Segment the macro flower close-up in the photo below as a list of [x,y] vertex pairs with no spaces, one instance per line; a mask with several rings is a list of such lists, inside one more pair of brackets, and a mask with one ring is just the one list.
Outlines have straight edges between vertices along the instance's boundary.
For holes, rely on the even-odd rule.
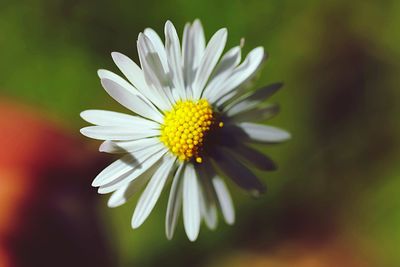
[[400,267],[400,197],[400,123],[396,116],[400,111],[400,33],[400,1],[298,1],[276,0],[254,1],[209,0],[177,1],[130,1],[3,0],[0,6],[1,51],[0,74],[0,267],[169,267]]
[[135,194],[141,194],[134,210],[131,223],[132,228],[138,228],[147,219],[164,189],[168,187],[169,194],[165,222],[166,238],[172,239],[181,212],[188,240],[193,241],[197,239],[202,221],[211,229],[216,229],[219,210],[226,224],[233,224],[235,220],[235,209],[224,179],[230,179],[253,196],[257,196],[265,191],[265,187],[251,169],[255,168],[264,171],[276,170],[274,162],[255,147],[264,144],[280,143],[289,139],[291,134],[282,129],[261,123],[279,113],[278,104],[268,104],[264,102],[283,85],[277,83],[253,90],[251,83],[267,58],[262,46],[254,48],[242,59],[241,50],[244,42],[224,52],[228,33],[226,28],[218,30],[207,43],[200,20],[185,24],[181,43],[174,25],[169,20],[165,24],[165,42],[152,28],[147,28],[138,35],[137,44],[140,66],[128,57],[118,52],[111,53],[113,60],[125,78],[105,69],[98,70],[102,86],[112,98],[129,110],[129,114],[103,110],[87,110],[80,113],[83,119],[95,126],[82,127],[81,134],[102,141],[99,151],[122,156],[98,174],[92,183],[100,194],[112,193],[108,201],[108,207],[116,207],[125,203]]

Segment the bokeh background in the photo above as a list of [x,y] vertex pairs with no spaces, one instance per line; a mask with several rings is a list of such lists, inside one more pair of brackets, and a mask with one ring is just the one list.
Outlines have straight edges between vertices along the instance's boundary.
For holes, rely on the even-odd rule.
[[[154,1],[1,0],[0,8],[0,266],[223,266],[323,267],[328,266],[392,267],[400,266],[400,91],[400,1],[356,1],[334,0],[324,1],[250,0]],[[148,26],[161,33],[166,19],[172,20],[181,34],[185,22],[201,18],[208,39],[218,28],[227,27],[229,31],[227,47],[237,45],[242,37],[246,37],[245,52],[258,45],[263,45],[270,55],[256,86],[279,81],[284,81],[284,88],[270,100],[281,104],[281,114],[269,122],[292,132],[293,139],[283,145],[263,148],[279,165],[279,170],[271,173],[257,173],[268,186],[268,193],[255,200],[229,183],[237,211],[237,223],[229,227],[221,221],[215,232],[202,227],[198,242],[192,243],[186,239],[181,222],[173,240],[168,242],[163,231],[166,206],[166,190],[147,222],[139,230],[132,230],[129,225],[136,199],[117,209],[106,208],[107,197],[99,195],[90,185],[92,178],[114,158],[97,152],[98,142],[80,136],[78,129],[86,124],[79,117],[79,111],[90,108],[102,108],[123,111],[101,88],[96,70],[103,67],[118,72],[111,59],[110,52],[119,50],[137,61],[136,40],[138,33]]]

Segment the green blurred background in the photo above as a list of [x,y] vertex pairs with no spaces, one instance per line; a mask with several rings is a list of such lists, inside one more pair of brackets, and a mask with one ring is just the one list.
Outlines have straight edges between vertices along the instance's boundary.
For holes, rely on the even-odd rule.
[[[118,72],[109,53],[117,50],[131,57],[137,62],[136,41],[138,33],[148,26],[162,34],[165,20],[171,19],[180,34],[186,22],[199,18],[203,24],[208,39],[220,27],[227,27],[229,33],[227,47],[237,45],[243,36],[245,40],[244,53],[261,44],[270,55],[256,86],[283,80],[285,86],[270,101],[280,103],[282,112],[269,123],[291,131],[293,139],[281,146],[271,146],[264,149],[279,165],[279,171],[259,174],[268,187],[268,193],[255,200],[229,183],[237,212],[237,221],[234,226],[227,226],[221,221],[215,232],[202,227],[199,239],[194,244],[186,240],[181,222],[174,240],[167,242],[164,232],[164,219],[166,208],[166,190],[147,222],[138,231],[129,228],[135,200],[119,208],[111,209],[106,207],[107,196],[96,195],[87,176],[82,184],[94,200],[93,222],[100,225],[98,233],[106,248],[97,257],[105,257],[104,266],[381,266],[400,266],[400,125],[398,117],[400,109],[400,1],[333,1],[239,0],[167,1],[110,1],[50,0],[18,1],[2,0],[0,4],[0,97],[16,103],[25,103],[61,128],[64,134],[78,140],[77,154],[80,147],[94,151],[99,143],[79,136],[79,128],[86,124],[79,118],[79,111],[90,108],[102,108],[123,111],[102,89],[95,70],[103,68]],[[48,266],[40,263],[46,250],[44,244],[35,259],[24,266]],[[94,167],[93,175],[106,165],[103,159]],[[86,162],[94,161],[98,153],[91,153]],[[70,258],[66,250],[60,257]],[[22,131],[30,131],[21,123]],[[0,153],[8,155],[4,148]],[[78,258],[74,266],[80,266]]]

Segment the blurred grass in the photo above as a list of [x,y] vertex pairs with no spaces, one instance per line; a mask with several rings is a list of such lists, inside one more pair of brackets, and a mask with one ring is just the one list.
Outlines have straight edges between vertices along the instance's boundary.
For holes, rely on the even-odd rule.
[[282,113],[270,122],[292,132],[293,140],[286,144],[265,149],[280,165],[279,172],[267,174],[263,179],[270,191],[256,202],[231,185],[235,201],[238,222],[232,228],[220,223],[216,233],[203,228],[197,243],[188,244],[181,224],[173,241],[167,241],[164,235],[165,194],[144,226],[134,231],[130,229],[130,220],[135,201],[114,210],[105,208],[105,196],[99,205],[110,228],[108,235],[120,254],[120,266],[154,266],[163,262],[176,266],[199,266],[237,250],[251,250],[255,247],[279,246],[281,240],[307,235],[311,238],[319,238],[340,232],[350,236],[362,255],[364,249],[385,266],[398,266],[400,258],[396,251],[400,242],[399,215],[399,170],[396,166],[399,161],[399,107],[400,11],[400,1],[301,1],[195,1],[61,1],[40,0],[36,1],[3,1],[0,5],[1,93],[34,104],[69,126],[75,135],[84,123],[78,116],[79,112],[88,108],[122,109],[108,97],[101,87],[95,71],[101,67],[118,72],[110,57],[110,51],[120,51],[137,60],[136,37],[145,27],[152,27],[162,34],[165,19],[171,19],[181,33],[185,22],[198,18],[202,20],[208,39],[219,27],[227,27],[229,31],[227,48],[236,45],[242,36],[246,38],[245,52],[258,45],[264,46],[270,57],[256,86],[282,80],[286,86],[271,100],[281,104]]

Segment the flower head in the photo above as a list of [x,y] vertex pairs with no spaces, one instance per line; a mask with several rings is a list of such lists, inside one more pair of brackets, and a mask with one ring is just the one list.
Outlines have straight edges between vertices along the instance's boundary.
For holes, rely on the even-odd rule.
[[165,25],[165,44],[154,30],[148,28],[139,34],[137,44],[141,68],[122,53],[112,52],[112,58],[127,80],[107,70],[98,70],[102,85],[112,98],[134,113],[133,115],[101,110],[87,110],[81,113],[82,118],[95,125],[80,129],[85,136],[105,141],[100,145],[100,151],[124,155],[103,170],[92,183],[101,194],[112,193],[107,206],[114,207],[122,205],[133,195],[144,188],[136,206],[132,219],[132,227],[137,228],[144,222],[154,207],[165,185],[171,180],[166,218],[166,236],[172,238],[179,215],[182,209],[185,230],[190,241],[196,240],[202,220],[213,230],[217,224],[217,209],[221,210],[224,220],[229,224],[233,224],[235,217],[232,201],[223,177],[231,179],[238,185],[253,194],[261,194],[265,188],[247,165],[263,170],[272,170],[276,167],[268,157],[252,147],[252,143],[278,143],[286,140],[291,136],[281,129],[256,123],[267,119],[278,113],[278,105],[264,105],[264,100],[280,88],[281,84],[270,85],[253,92],[247,90],[247,84],[259,69],[266,56],[262,47],[254,48],[241,63],[241,46],[236,46],[222,55],[227,37],[227,29],[219,29],[206,44],[201,21],[196,20],[191,24],[185,24],[182,46],[172,22],[167,21]]

